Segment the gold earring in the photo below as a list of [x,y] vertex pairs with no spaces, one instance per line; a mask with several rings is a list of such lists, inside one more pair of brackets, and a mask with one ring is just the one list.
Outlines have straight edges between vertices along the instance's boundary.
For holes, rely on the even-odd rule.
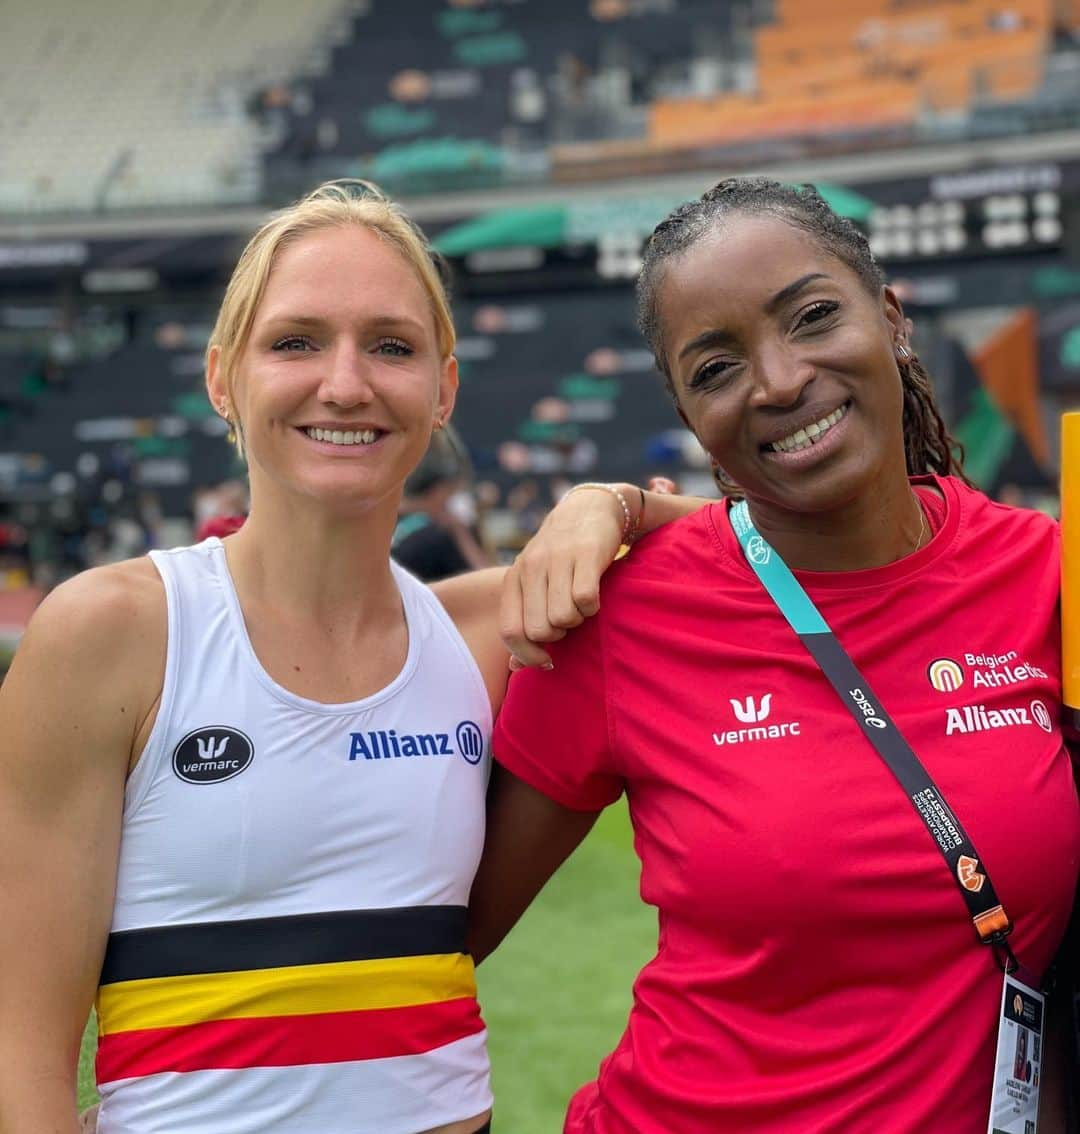
[[237,432],[236,425],[231,414],[229,404],[223,401],[218,407],[218,411],[229,427],[226,435],[226,439],[229,444],[235,445],[237,440]]

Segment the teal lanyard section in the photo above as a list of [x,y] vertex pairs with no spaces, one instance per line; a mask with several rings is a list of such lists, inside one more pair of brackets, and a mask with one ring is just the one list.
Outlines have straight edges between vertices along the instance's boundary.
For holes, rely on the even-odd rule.
[[730,512],[731,525],[742,547],[746,559],[781,612],[799,636],[830,633],[829,627],[801,585],[781,558],[757,531],[752,521],[746,500],[735,503]]

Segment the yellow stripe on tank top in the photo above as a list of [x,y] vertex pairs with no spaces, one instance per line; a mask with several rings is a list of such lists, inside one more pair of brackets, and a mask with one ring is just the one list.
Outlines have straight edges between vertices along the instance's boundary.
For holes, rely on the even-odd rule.
[[142,979],[101,986],[96,999],[100,1034],[105,1035],[139,1029],[181,1026],[214,1020],[284,1016],[401,1007],[440,1002],[477,995],[472,957],[460,953],[294,966],[281,968]]

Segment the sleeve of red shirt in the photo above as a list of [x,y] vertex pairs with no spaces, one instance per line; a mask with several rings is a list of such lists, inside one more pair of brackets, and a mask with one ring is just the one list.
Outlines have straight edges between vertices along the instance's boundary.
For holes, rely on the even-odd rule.
[[623,791],[623,780],[614,765],[609,739],[607,694],[601,638],[600,617],[596,616],[548,648],[555,665],[551,671],[523,670],[513,675],[493,733],[493,753],[496,760],[518,777],[563,806],[579,811],[599,811],[617,799]]

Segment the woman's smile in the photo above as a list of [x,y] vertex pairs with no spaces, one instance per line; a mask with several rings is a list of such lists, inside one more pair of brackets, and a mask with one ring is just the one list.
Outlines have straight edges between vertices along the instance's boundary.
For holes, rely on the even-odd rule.
[[806,426],[796,426],[782,436],[761,444],[760,450],[765,460],[773,462],[779,467],[794,470],[800,470],[827,459],[842,446],[849,430],[848,413],[852,403],[848,399],[836,408],[812,420]]

